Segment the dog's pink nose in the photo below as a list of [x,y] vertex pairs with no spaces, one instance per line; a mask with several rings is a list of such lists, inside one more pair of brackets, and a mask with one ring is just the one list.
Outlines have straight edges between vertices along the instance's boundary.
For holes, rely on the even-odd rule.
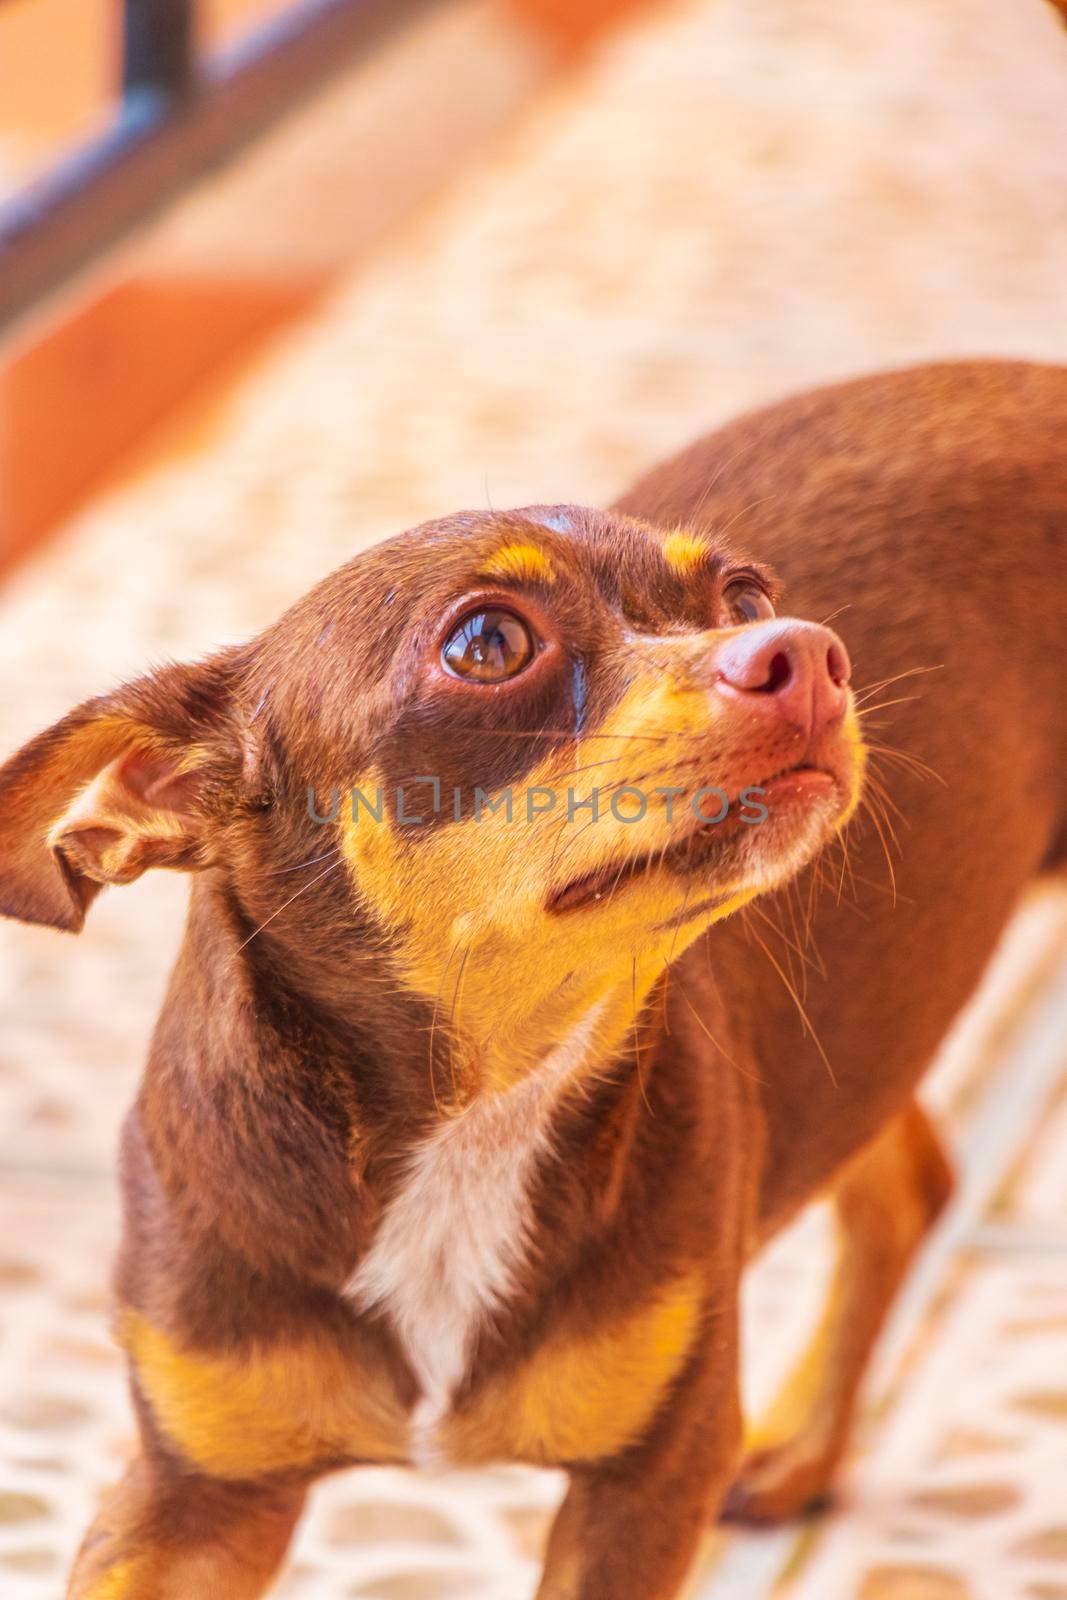
[[778,619],[745,628],[722,647],[716,659],[719,691],[731,697],[742,697],[752,709],[785,718],[810,736],[844,715],[851,665],[845,647],[833,631],[817,624],[790,619]]

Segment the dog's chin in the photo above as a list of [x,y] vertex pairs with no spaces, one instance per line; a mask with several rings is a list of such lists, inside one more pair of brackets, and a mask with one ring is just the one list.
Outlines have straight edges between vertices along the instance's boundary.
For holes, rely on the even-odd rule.
[[847,800],[835,787],[815,797],[798,798],[770,814],[760,826],[748,830],[748,836],[737,843],[747,887],[759,891],[772,889],[787,881],[811,861],[837,833],[848,810]]
[[779,888],[803,869],[836,834],[849,810],[849,802],[837,783],[814,796],[798,793],[756,825],[739,825],[713,839],[696,841],[684,865],[677,867],[683,902],[678,912],[655,927],[656,932],[679,929],[698,920],[711,918],[752,897]]
[[651,853],[613,860],[554,891],[545,907],[553,915],[608,906],[653,875],[673,878],[684,901],[679,911],[660,927],[675,927],[713,911],[716,905],[778,887],[806,865],[833,836],[850,810],[851,794],[846,779],[829,769],[803,766],[782,773],[760,785],[760,801],[734,802],[723,819],[690,825],[674,843]]
[[844,781],[828,769],[796,768],[762,785],[764,815],[757,821],[725,819],[728,825],[716,838],[713,827],[703,831],[712,835],[705,844],[703,861],[699,849],[688,865],[688,871],[712,870],[717,876],[723,871],[736,883],[740,866],[747,887],[762,890],[779,884],[807,864],[836,833],[850,810],[851,795]]

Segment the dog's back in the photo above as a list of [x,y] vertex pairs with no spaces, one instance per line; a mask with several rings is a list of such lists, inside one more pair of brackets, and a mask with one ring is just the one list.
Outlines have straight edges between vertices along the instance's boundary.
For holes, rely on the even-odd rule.
[[814,869],[826,882],[812,899],[810,960],[805,1002],[818,1047],[756,934],[784,968],[800,964],[766,924],[779,924],[794,941],[807,919],[807,881],[707,936],[716,983],[708,978],[708,950],[698,947],[684,959],[687,994],[718,1019],[763,1085],[768,1144],[762,1187],[765,1226],[783,1220],[906,1101],[958,1010],[973,989],[1022,890],[1039,873],[1061,867],[1067,855],[1067,712],[1064,707],[1067,607],[1067,369],[1004,361],[937,365],[867,378],[809,393],[736,421],[652,473],[621,501],[621,509],[661,523],[730,531],[738,545],[779,571],[786,610],[834,622],[852,654],[872,755],[871,815],[852,826],[846,867],[832,859]]

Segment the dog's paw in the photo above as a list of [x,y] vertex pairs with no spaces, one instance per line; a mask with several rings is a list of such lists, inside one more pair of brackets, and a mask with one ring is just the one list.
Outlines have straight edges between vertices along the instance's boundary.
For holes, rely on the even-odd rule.
[[720,1512],[720,1520],[759,1526],[781,1523],[824,1509],[830,1500],[839,1451],[813,1448],[811,1442],[801,1437],[755,1449],[744,1460],[739,1475],[727,1495]]

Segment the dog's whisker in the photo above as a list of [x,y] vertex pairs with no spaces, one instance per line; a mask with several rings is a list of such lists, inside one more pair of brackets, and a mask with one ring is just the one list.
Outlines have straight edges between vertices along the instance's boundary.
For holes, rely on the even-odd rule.
[[762,908],[758,903],[752,903],[746,908],[751,914],[759,916],[765,924],[782,942],[785,946],[797,956],[805,967],[809,964],[808,957],[803,949],[794,936],[787,934],[782,926],[774,921],[767,911]]
[[873,715],[878,714],[894,706],[903,704],[916,703],[921,700],[922,696],[901,696],[890,700],[876,703],[857,710],[856,714],[858,718],[865,719]]
[[677,946],[677,942],[690,900],[692,891],[692,884],[687,882],[680,912],[676,916],[673,935],[667,958],[668,965],[672,965]]
[[912,753],[884,743],[880,741],[867,741],[866,749],[873,755],[888,761],[894,761],[918,776],[929,778],[948,789],[947,780],[930,765]]
[[896,874],[885,830],[877,812],[875,798],[869,794],[864,796],[862,803],[863,809],[871,821],[880,841],[888,872],[891,902],[894,907],[897,902],[897,893]]
[[837,1088],[837,1080],[829,1059],[801,998],[767,945],[749,921],[748,928],[777,973],[790,996],[801,1020],[805,1032],[811,1040],[825,1068],[833,1086]]
[[713,1035],[706,1022],[694,1005],[685,987],[684,980],[675,983],[675,992],[679,994],[701,1031],[726,1062],[743,1077],[762,1086],[766,1086],[766,1080],[744,1068],[725,1048],[719,1040]]
[[561,778],[568,778],[578,776],[585,772],[591,771],[629,759],[628,753],[620,755],[600,757],[593,761],[563,772],[557,776]]
[[669,732],[659,733],[640,733],[616,731],[588,732],[583,730],[579,736],[573,729],[518,730],[484,727],[479,726],[475,731],[480,737],[484,734],[499,737],[521,739],[540,739],[544,738],[562,741],[601,739],[654,742],[662,742],[685,736]]
[[857,704],[863,704],[875,693],[905,679],[943,670],[944,663],[939,663],[928,666],[916,666],[865,685],[855,687],[854,694]]
[[340,853],[342,847],[336,846],[329,850],[302,862],[279,869],[269,876],[277,877],[298,871],[316,864]]
[[239,954],[280,915],[324,878],[344,864],[343,858],[330,864],[282,904],[239,945],[235,953]]
[[649,1114],[654,1115],[647,1093],[644,1080],[641,1055],[641,1027],[637,997],[637,958],[635,953],[632,960],[631,993],[631,1006],[633,1018],[633,1033],[635,1064],[639,1087],[642,1099]]
[[[453,942],[442,968],[433,1004],[429,1029],[428,1056],[428,1074],[435,1112],[439,1115],[441,1108],[437,1093],[434,1051],[440,1005],[446,978],[458,946]],[[454,1074],[454,1063],[450,1052],[450,1067],[453,1077],[453,1090],[455,1089]]]

